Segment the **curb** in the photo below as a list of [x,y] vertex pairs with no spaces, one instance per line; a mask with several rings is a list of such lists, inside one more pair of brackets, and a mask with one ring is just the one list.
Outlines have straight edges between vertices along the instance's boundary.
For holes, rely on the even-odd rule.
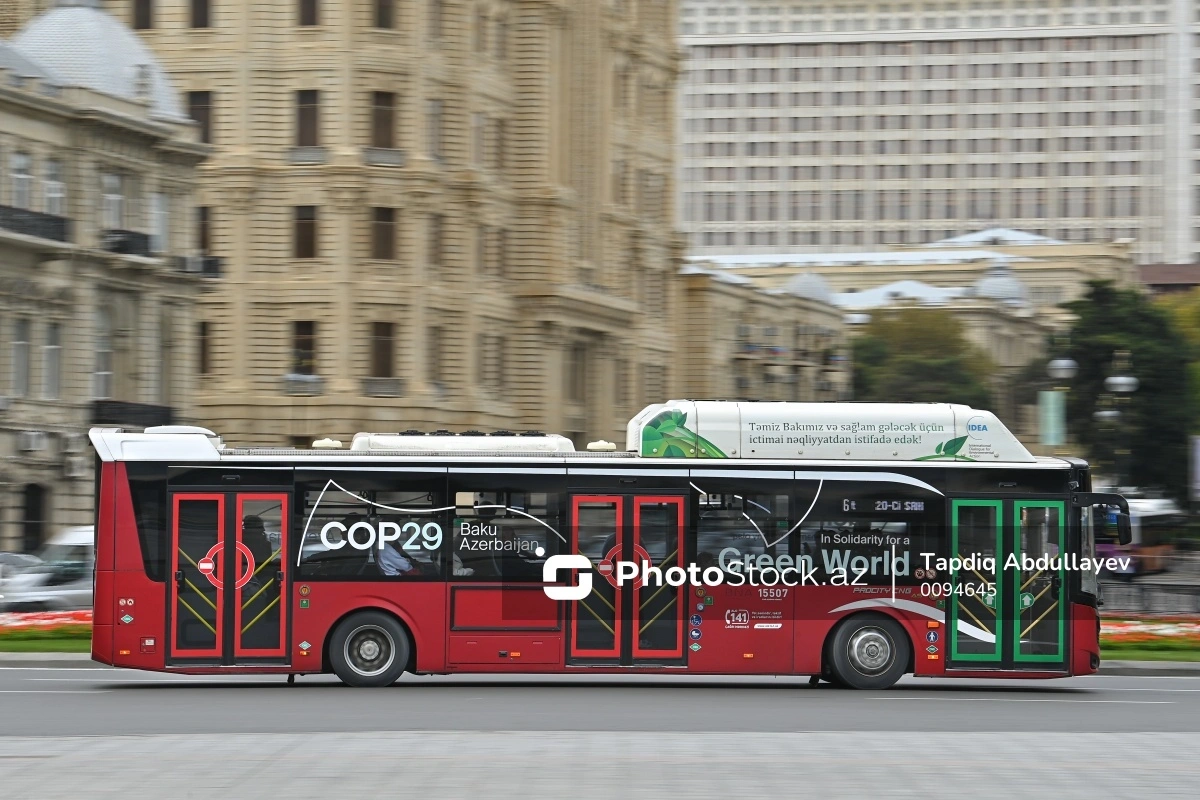
[[1101,664],[1098,675],[1131,675],[1151,677],[1200,677],[1200,662],[1104,660]]
[[52,653],[22,652],[18,653],[0,652],[0,667],[15,668],[84,668],[107,669],[111,667],[92,660],[90,653]]

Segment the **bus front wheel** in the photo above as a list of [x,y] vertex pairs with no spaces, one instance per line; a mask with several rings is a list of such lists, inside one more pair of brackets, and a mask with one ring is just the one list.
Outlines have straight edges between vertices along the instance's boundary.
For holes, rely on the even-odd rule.
[[889,617],[877,614],[865,614],[849,618],[841,623],[835,631],[830,644],[829,659],[835,681],[849,688],[864,689],[883,689],[891,687],[907,670],[911,652],[911,646],[907,635],[901,626]]
[[406,669],[412,647],[402,626],[390,615],[377,611],[364,611],[354,614],[341,622],[334,631],[330,644],[330,659],[335,673],[347,685],[359,687],[388,686],[395,682]]

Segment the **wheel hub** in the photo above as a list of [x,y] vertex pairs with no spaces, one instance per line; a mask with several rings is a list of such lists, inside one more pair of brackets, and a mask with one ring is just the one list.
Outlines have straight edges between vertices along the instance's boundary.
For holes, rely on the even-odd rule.
[[357,674],[367,677],[383,673],[390,667],[395,656],[395,647],[390,635],[386,630],[373,626],[365,626],[357,629],[347,638],[344,653],[348,664]]
[[854,668],[861,673],[868,675],[879,675],[891,665],[893,650],[892,642],[885,632],[877,628],[871,627],[859,630],[850,639],[847,649],[848,658]]

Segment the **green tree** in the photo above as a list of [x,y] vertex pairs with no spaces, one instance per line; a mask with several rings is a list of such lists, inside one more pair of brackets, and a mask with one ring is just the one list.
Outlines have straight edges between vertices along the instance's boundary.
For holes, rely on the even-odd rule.
[[950,312],[939,309],[903,308],[876,313],[861,335],[854,342],[854,381],[855,397],[860,400],[887,402],[949,402],[966,404],[978,408],[987,408],[992,404],[988,383],[992,370],[989,358],[964,338],[961,324]]
[[[1108,281],[1093,281],[1086,296],[1065,306],[1078,317],[1071,331],[1070,356],[1080,365],[1067,401],[1069,430],[1087,449],[1093,461],[1112,466],[1120,455],[1123,483],[1160,488],[1179,500],[1185,498],[1188,474],[1188,432],[1195,417],[1195,397],[1189,390],[1189,369],[1193,362],[1187,340],[1172,322],[1170,314],[1139,291],[1118,288]],[[1128,373],[1139,380],[1139,389],[1117,403],[1121,416],[1115,424],[1098,421],[1094,415],[1106,398],[1105,379],[1114,373],[1114,358],[1119,351],[1129,353]]]
[[1156,299],[1156,303],[1167,312],[1174,326],[1188,343],[1188,358],[1189,394],[1193,399],[1192,408],[1193,414],[1188,432],[1195,433],[1200,432],[1200,390],[1200,289],[1194,289],[1188,292],[1169,295]]

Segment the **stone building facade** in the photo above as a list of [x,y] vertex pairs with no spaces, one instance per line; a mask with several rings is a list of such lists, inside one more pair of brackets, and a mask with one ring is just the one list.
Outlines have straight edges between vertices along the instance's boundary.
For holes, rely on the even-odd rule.
[[148,426],[189,418],[194,365],[192,308],[204,281],[188,258],[195,170],[206,154],[160,68],[131,32],[114,26],[97,27],[96,11],[77,4],[36,17],[7,42],[0,40],[0,310],[0,550],[34,550],[59,528],[92,522],[93,456],[85,435],[90,425]]
[[202,4],[172,0],[137,3],[120,0],[103,6],[137,30],[164,62],[216,153],[202,168],[197,252],[222,260],[221,287],[202,298],[203,340],[196,415],[232,442],[306,443],[323,436],[345,437],[357,431],[417,428],[545,429],[583,439],[614,438],[643,403],[668,397],[678,384],[673,325],[683,290],[674,278],[683,252],[673,229],[674,85],[678,68],[673,3],[604,0],[404,0],[362,3],[284,0]]

